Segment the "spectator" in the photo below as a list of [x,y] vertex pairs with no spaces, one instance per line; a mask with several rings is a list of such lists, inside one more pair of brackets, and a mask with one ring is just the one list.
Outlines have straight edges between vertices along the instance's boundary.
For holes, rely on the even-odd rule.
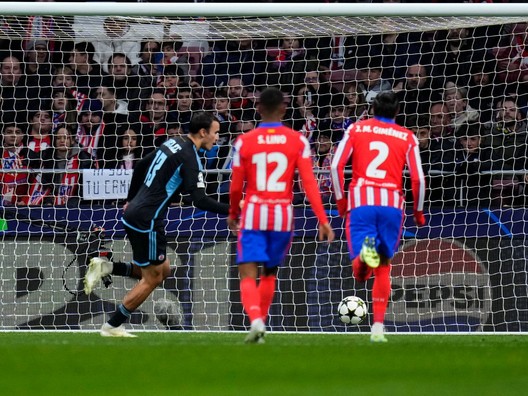
[[406,117],[413,116],[417,116],[428,113],[430,105],[433,100],[433,92],[431,89],[431,80],[426,67],[420,64],[413,64],[408,66],[404,78],[400,80],[394,85],[393,90],[397,95],[400,102],[400,112],[396,120],[399,125],[406,126]]
[[2,133],[2,145],[1,168],[4,172],[0,173],[1,197],[1,201],[2,205],[28,205],[31,193],[31,189],[35,182],[34,177],[28,172],[9,173],[4,171],[11,170],[21,170],[28,169],[28,149],[23,145],[24,133],[20,126],[14,123],[6,123],[3,128]]
[[329,119],[321,120],[320,123],[319,130],[330,130],[333,144],[340,142],[346,129],[352,124],[352,120],[348,116],[348,103],[343,94],[337,94],[332,97]]
[[255,105],[252,100],[248,98],[248,91],[244,84],[242,77],[238,75],[229,77],[228,86],[228,94],[230,102],[230,110],[233,115],[238,119],[244,118],[255,119]]
[[148,89],[140,89],[140,76],[132,74],[132,66],[128,57],[122,53],[114,53],[108,60],[108,71],[109,75],[104,78],[103,84],[107,86],[112,86],[115,90],[117,100],[126,101],[128,110],[136,116],[136,120],[139,116],[139,110],[141,106],[141,100],[147,97],[150,93]]
[[432,64],[434,65],[431,73],[433,77],[433,88],[439,89],[445,86],[448,81],[452,81],[456,86],[463,87],[467,86],[469,81],[469,72],[472,62],[477,61],[483,61],[486,57],[486,52],[484,48],[479,48],[474,46],[474,40],[472,36],[472,32],[467,28],[457,28],[444,31],[437,31],[435,37],[435,43],[433,49],[433,57]]
[[101,65],[104,72],[108,72],[108,65],[107,61],[111,57],[113,53],[124,53],[129,59],[133,67],[140,62],[139,54],[141,49],[140,44],[137,40],[138,36],[133,24],[130,24],[125,18],[110,16],[104,19],[103,24],[104,33],[107,39],[93,41],[94,51],[93,60]]
[[90,154],[95,163],[96,167],[103,167],[104,151],[104,146],[102,146],[103,135],[106,125],[102,122],[103,118],[102,103],[96,99],[89,99],[84,102],[83,107],[79,113],[78,120],[78,126],[76,136],[76,141],[79,144],[80,148]]
[[216,145],[206,153],[207,163],[207,169],[218,170],[223,171],[219,173],[209,173],[207,176],[207,188],[208,194],[215,197],[222,202],[229,202],[229,196],[230,174],[224,171],[231,169],[233,154],[233,146],[234,142],[237,137],[256,128],[254,120],[245,120],[243,119],[235,123],[235,127],[232,134],[227,137],[223,136],[218,140]]
[[225,88],[220,88],[215,91],[214,106],[214,114],[220,124],[219,136],[218,145],[223,145],[227,141],[231,140],[233,134],[234,134],[236,125],[238,121],[236,117],[231,114],[230,110],[228,93]]
[[76,78],[76,82],[77,90],[91,98],[91,91],[95,89],[101,85],[102,75],[101,66],[94,61],[94,53],[95,49],[93,44],[88,42],[80,42],[75,45],[69,57],[69,66],[73,71]]
[[370,104],[379,92],[384,91],[391,90],[392,86],[389,80],[382,78],[382,68],[381,63],[382,59],[379,57],[373,57],[363,64],[358,72],[358,75],[360,80],[359,87],[368,103]]
[[40,98],[51,97],[51,84],[52,70],[49,58],[50,52],[48,46],[48,41],[43,39],[37,39],[28,41],[26,47],[24,59],[24,72],[26,79],[26,85]]
[[163,69],[162,74],[158,75],[157,87],[164,90],[164,94],[168,101],[169,108],[175,108],[176,105],[178,88],[182,82],[183,73],[181,69],[176,65],[166,65]]
[[432,102],[430,108],[430,118],[431,136],[434,138],[449,139],[453,139],[453,129],[451,125],[451,118],[447,106],[445,102]]
[[501,158],[511,167],[519,168],[515,164],[516,158],[515,153],[522,147],[527,145],[528,141],[528,129],[526,121],[518,106],[516,99],[510,95],[497,100],[494,107],[495,114],[491,130],[491,139],[489,143]]
[[55,132],[58,125],[65,123],[69,125],[76,125],[77,121],[77,100],[71,95],[71,90],[65,87],[53,87],[52,100],[53,122],[52,132]]
[[122,132],[120,132],[117,141],[118,152],[117,155],[117,161],[110,163],[108,167],[110,168],[123,169],[133,169],[139,159],[141,159],[142,152],[141,145],[141,141],[140,137],[136,131],[136,128],[131,126]]
[[167,138],[167,125],[168,103],[163,90],[155,89],[150,96],[147,102],[143,113],[140,118],[141,126],[141,132],[143,153],[142,158],[144,156],[155,148],[160,146]]
[[528,42],[528,23],[518,23],[516,24],[505,25],[503,30],[500,36],[502,40],[497,47],[492,48],[489,52],[492,57],[496,60],[497,83],[502,83],[506,84],[508,93],[514,93],[517,89],[516,83],[524,81],[528,78],[528,56],[525,49]]
[[77,170],[84,169],[89,169],[93,167],[93,163],[90,154],[80,148],[75,142],[75,136],[71,128],[65,124],[61,124],[58,128],[53,138],[53,145],[42,152],[41,164],[40,168],[45,169],[65,170],[67,172],[45,173],[42,176],[42,181],[44,200],[44,204],[57,205],[65,205],[77,207],[82,196],[81,191],[82,182],[81,175]]
[[52,110],[45,110],[43,109],[30,113],[29,121],[28,141],[29,157],[32,158],[40,158],[41,153],[52,144],[53,114]]
[[[378,58],[382,73],[381,77],[392,85],[394,81],[403,77],[407,65],[418,63],[426,53],[430,53],[430,49],[425,49],[421,51],[420,47],[424,42],[423,38],[420,33],[408,33],[392,34],[387,34],[358,36],[353,40],[348,40],[345,65],[345,69],[360,69],[366,67],[370,59]],[[431,63],[423,59],[424,63]]]
[[[20,59],[13,52],[9,55],[5,55],[1,58],[0,73],[0,91],[2,116],[4,122],[9,122],[15,120],[18,122],[27,122],[28,110],[34,110],[38,107],[39,97],[36,92],[26,86],[22,71]],[[37,99],[29,101],[29,98],[36,98]]]
[[356,81],[352,81],[345,84],[343,90],[345,97],[348,102],[348,112],[349,116],[353,122],[359,121],[367,117],[368,117],[368,113],[367,104],[363,94],[359,89]]
[[170,110],[169,117],[169,121],[178,122],[185,133],[188,133],[191,119],[192,117],[193,104],[192,89],[189,85],[185,86],[179,86],[177,89],[176,99],[174,108]]
[[293,109],[292,118],[292,129],[299,131],[306,137],[308,141],[312,141],[312,136],[318,125],[318,121],[314,113],[315,109],[316,92],[313,87],[305,84],[302,84],[297,86],[294,92],[292,104]]
[[67,66],[59,66],[55,68],[52,81],[52,86],[60,88],[63,87],[68,88],[71,94],[76,100],[76,110],[80,112],[82,108],[85,101],[88,97],[85,93],[79,91],[76,87],[76,83],[75,76],[71,68]]
[[181,37],[172,37],[170,40],[166,40],[161,43],[161,52],[159,53],[161,56],[159,62],[158,69],[158,73],[163,73],[163,68],[168,65],[175,65],[182,71],[181,75],[182,81],[188,83],[189,81],[189,68],[190,68],[188,56],[185,54],[178,54],[178,52],[181,48],[183,44]]
[[318,109],[314,113],[317,118],[322,119],[328,117],[330,109],[331,98],[333,94],[337,93],[331,86],[331,84],[322,77],[319,67],[314,63],[308,63],[304,76],[304,83],[309,86],[312,87],[315,92],[314,100],[313,101],[314,109]]
[[140,79],[140,87],[144,89],[148,88],[152,88],[154,85],[155,79],[158,74],[158,64],[157,57],[160,51],[160,46],[159,42],[152,40],[144,40],[141,44],[140,61],[137,68],[137,74]]
[[501,160],[493,154],[493,148],[484,146],[481,137],[481,125],[474,123],[472,124],[463,124],[457,132],[458,147],[456,155],[456,188],[458,205],[466,207],[489,207],[491,203],[492,181],[492,175],[483,173],[495,169],[502,169]]
[[479,122],[480,116],[477,110],[474,109],[469,106],[467,98],[467,89],[459,87],[448,81],[444,93],[444,99],[452,121],[452,127],[455,133],[461,125],[471,123]]
[[211,52],[203,57],[201,67],[198,73],[199,78],[198,82],[206,89],[212,89],[228,85],[229,76],[240,76],[245,87],[251,88],[262,84],[262,78],[265,67],[265,52],[262,48],[261,42],[248,38],[243,38],[238,40],[222,41],[217,41],[214,46]]
[[273,86],[277,85],[281,87],[293,85],[293,73],[294,65],[304,59],[305,55],[302,39],[290,37],[285,37],[280,40],[280,45],[266,48],[266,81],[267,85]]
[[426,191],[427,196],[426,200],[430,202],[432,206],[453,206],[455,203],[454,178],[455,162],[455,148],[453,142],[439,138],[435,138],[431,136],[431,129],[429,123],[429,118],[424,115],[419,116],[409,116],[405,126],[414,132],[418,140],[421,160],[423,169],[426,176],[428,189]]
[[477,110],[480,114],[480,118],[483,123],[488,124],[492,122],[493,110],[493,99],[500,90],[497,87],[495,83],[495,75],[493,69],[493,64],[490,62],[481,61],[483,62],[476,62],[471,64],[470,78],[467,98],[468,96],[468,105],[472,108]]
[[330,167],[333,157],[336,148],[332,141],[333,135],[332,131],[328,129],[323,129],[315,132],[312,154],[314,172],[317,180],[322,199],[324,205],[335,204],[335,200],[333,194],[330,171]]

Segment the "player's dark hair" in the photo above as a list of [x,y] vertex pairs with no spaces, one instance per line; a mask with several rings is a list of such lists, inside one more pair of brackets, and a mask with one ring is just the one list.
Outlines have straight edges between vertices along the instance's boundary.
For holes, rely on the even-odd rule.
[[189,133],[193,134],[197,134],[202,128],[208,130],[209,130],[213,122],[217,120],[215,116],[210,112],[203,111],[199,111],[194,113],[189,125]]
[[377,94],[372,103],[373,107],[373,112],[374,116],[393,119],[396,117],[399,112],[399,100],[396,94],[392,91],[383,91]]
[[262,110],[268,113],[272,113],[276,111],[284,102],[284,96],[282,92],[277,88],[273,87],[269,87],[264,90],[261,94],[259,100],[259,104]]

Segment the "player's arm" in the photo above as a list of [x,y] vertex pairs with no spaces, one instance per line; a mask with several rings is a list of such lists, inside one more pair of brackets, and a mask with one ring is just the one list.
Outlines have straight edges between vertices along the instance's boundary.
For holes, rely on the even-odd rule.
[[182,188],[183,191],[189,194],[191,200],[194,206],[200,209],[216,213],[228,215],[229,205],[215,200],[206,195],[205,188],[206,187],[203,174],[198,163],[198,160],[193,152],[192,155],[186,156],[181,166]]
[[329,242],[333,241],[335,235],[330,225],[324,209],[317,182],[313,172],[310,147],[308,142],[304,137],[302,139],[305,146],[300,156],[297,161],[297,166],[303,187],[312,209],[319,221],[319,240],[325,239]]
[[232,175],[229,193],[230,199],[229,218],[236,221],[240,217],[241,209],[240,201],[242,201],[243,193],[243,187],[245,179],[245,170],[241,163],[240,150],[242,146],[242,140],[237,139],[234,145],[234,149],[232,165]]
[[420,156],[417,138],[412,133],[411,138],[411,145],[406,160],[410,174],[414,204],[413,206],[414,210],[414,218],[416,226],[421,226],[425,225],[425,218],[423,214],[425,195],[426,184]]
[[130,202],[136,195],[140,188],[143,184],[145,179],[146,174],[154,156],[154,152],[151,153],[137,162],[134,168],[132,177],[127,197],[127,202]]
[[345,182],[344,171],[345,167],[348,162],[353,150],[353,142],[350,133],[347,131],[337,147],[336,151],[331,164],[331,173],[332,185],[334,190],[336,202],[338,207],[339,216],[344,216],[348,209],[348,203],[345,190]]

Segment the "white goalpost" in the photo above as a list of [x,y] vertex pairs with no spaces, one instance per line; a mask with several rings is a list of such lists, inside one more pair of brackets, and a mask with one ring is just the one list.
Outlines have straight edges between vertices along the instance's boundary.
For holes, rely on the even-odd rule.
[[[295,194],[295,233],[290,252],[279,272],[277,292],[270,311],[269,328],[273,331],[368,332],[371,317],[359,325],[341,324],[336,307],[345,296],[356,295],[371,305],[371,284],[353,280],[342,218],[336,212],[328,170],[333,150],[349,124],[369,116],[370,102],[380,90],[395,90],[400,98],[401,112],[396,121],[417,133],[428,183],[427,226],[419,230],[405,221],[400,249],[392,263],[392,292],[386,319],[389,332],[528,332],[528,251],[526,243],[528,192],[528,4],[510,4],[118,3],[43,3],[0,2],[0,124],[2,140],[0,223],[0,330],[95,330],[101,326],[136,281],[114,275],[88,296],[81,289],[89,258],[103,254],[115,261],[131,261],[131,252],[120,218],[135,162],[173,135],[187,133],[191,113],[201,110],[213,111],[222,123],[218,147],[202,155],[209,195],[227,202],[233,139],[259,124],[256,106],[262,88],[275,85],[284,93],[288,111],[284,122],[309,138],[313,146],[314,166],[325,205],[338,238],[330,245],[316,242],[317,221],[303,195]],[[249,324],[241,308],[235,258],[236,242],[226,227],[225,218],[185,205],[185,199],[169,208],[166,240],[173,273],[130,318],[132,330],[245,330]]]

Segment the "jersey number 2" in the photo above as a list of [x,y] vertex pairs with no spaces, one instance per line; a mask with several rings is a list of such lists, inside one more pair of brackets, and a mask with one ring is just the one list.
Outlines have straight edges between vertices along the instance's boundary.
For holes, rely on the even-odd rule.
[[370,151],[378,151],[378,153],[374,159],[370,162],[366,170],[366,176],[370,178],[383,179],[385,178],[387,172],[378,168],[387,158],[389,154],[389,147],[386,143],[379,141],[371,141],[369,147]]
[[[252,163],[256,165],[256,182],[258,191],[281,192],[286,190],[286,183],[277,181],[283,176],[287,168],[288,162],[287,156],[279,152],[272,152],[270,153],[260,153],[252,155]],[[268,165],[272,163],[277,163],[275,168],[268,176]]]

